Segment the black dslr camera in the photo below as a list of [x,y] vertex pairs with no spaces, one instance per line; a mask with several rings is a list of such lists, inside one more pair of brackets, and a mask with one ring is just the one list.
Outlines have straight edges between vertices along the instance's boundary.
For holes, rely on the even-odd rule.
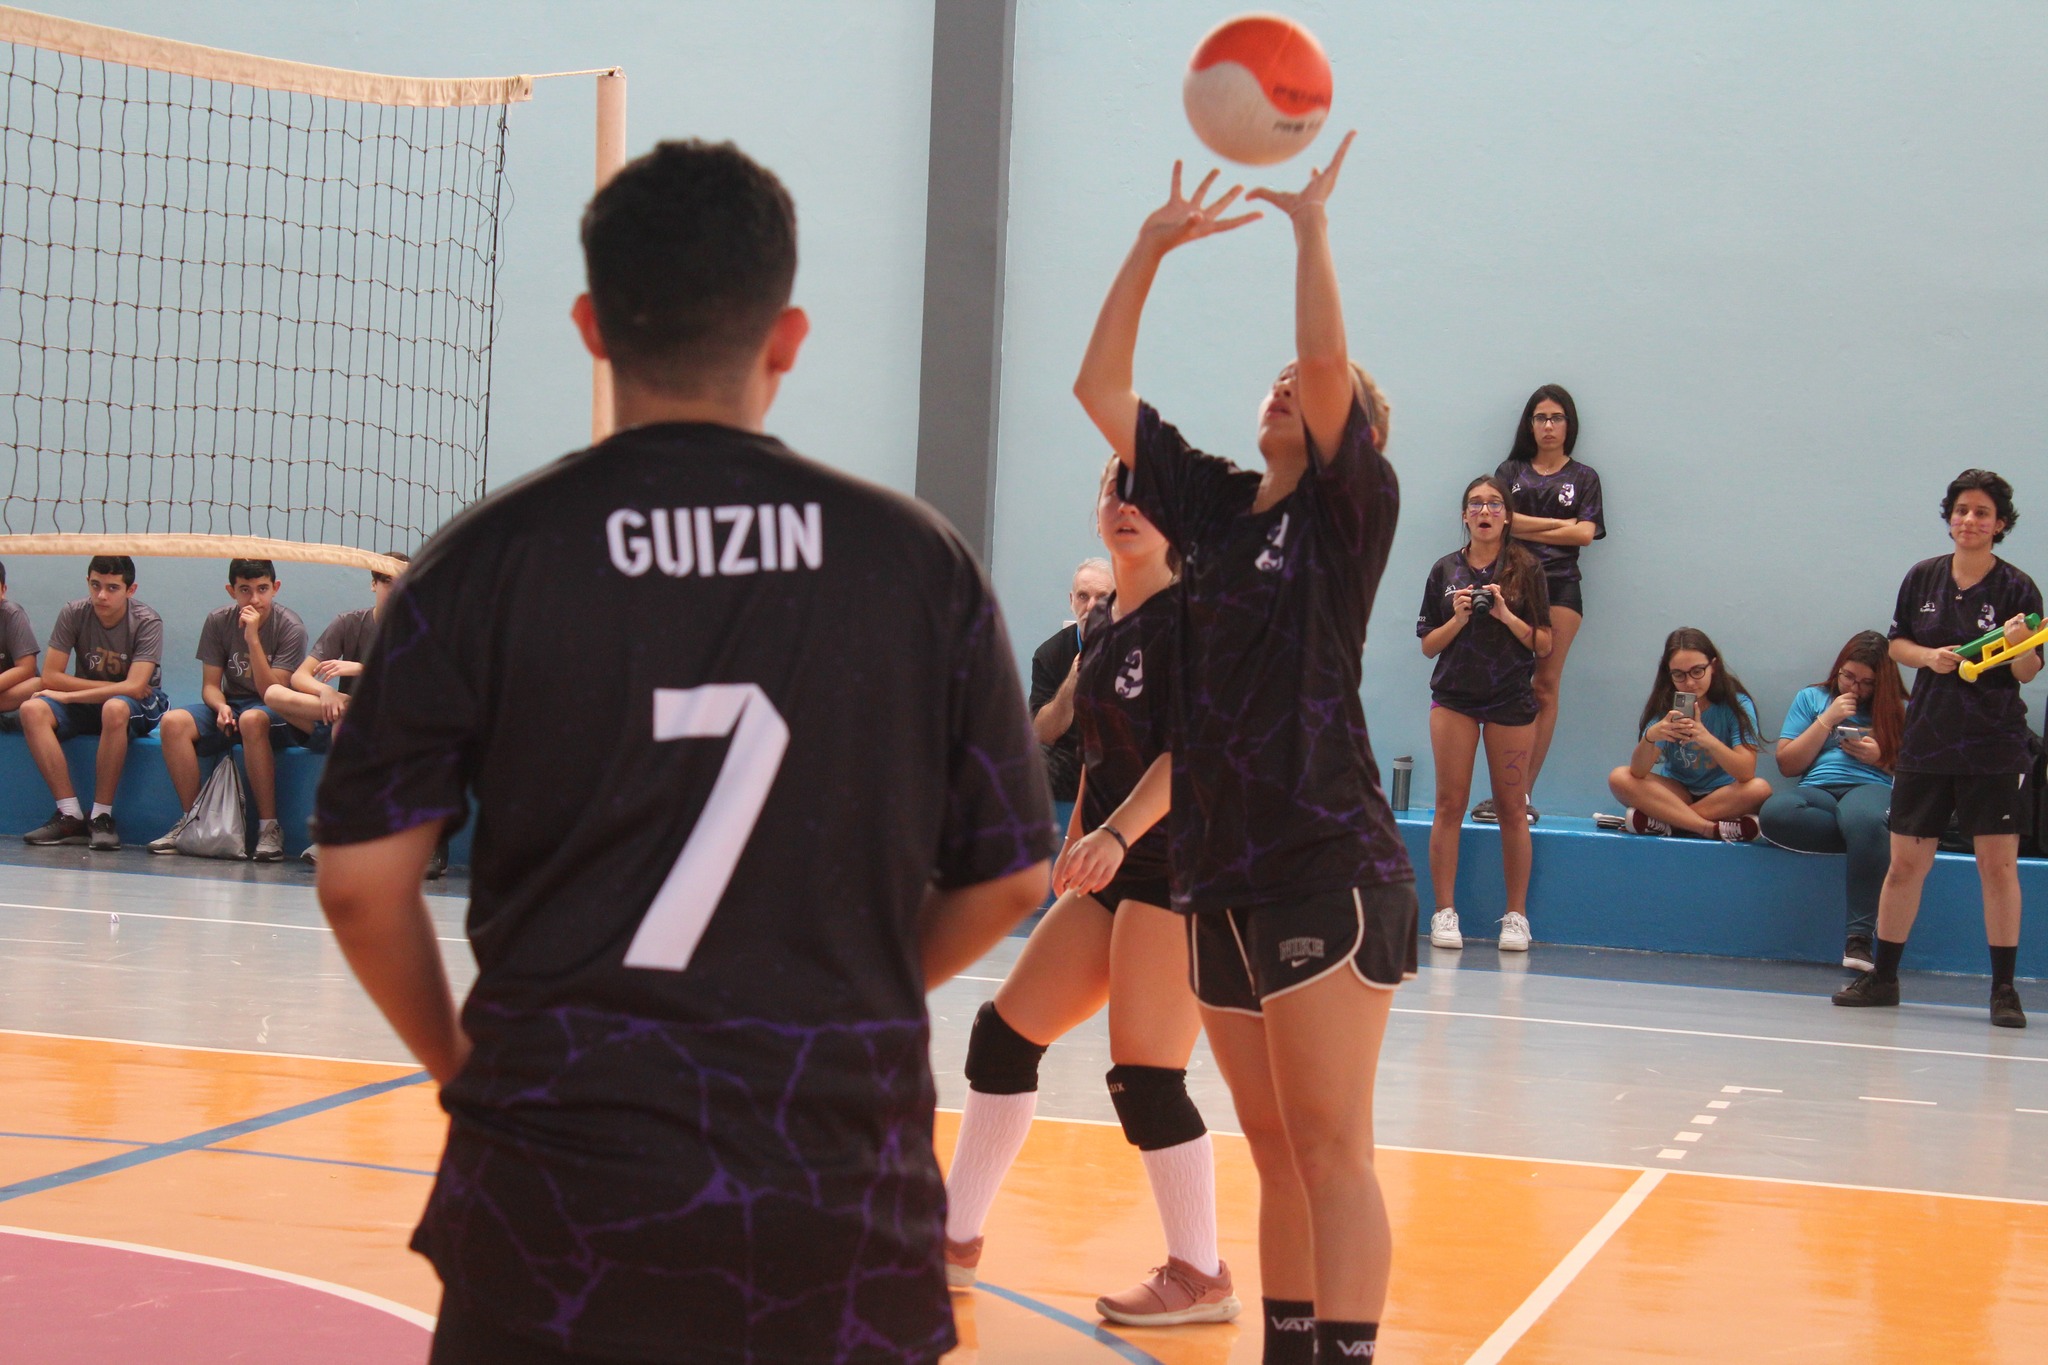
[[1494,600],[1494,589],[1482,586],[1473,590],[1470,600],[1472,614],[1478,616],[1490,613]]

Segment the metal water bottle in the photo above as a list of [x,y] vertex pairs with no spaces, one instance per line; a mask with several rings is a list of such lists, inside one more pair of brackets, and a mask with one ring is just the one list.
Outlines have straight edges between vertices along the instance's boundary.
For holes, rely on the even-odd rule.
[[1398,813],[1408,811],[1414,763],[1412,756],[1400,756],[1392,760],[1392,779],[1391,808]]

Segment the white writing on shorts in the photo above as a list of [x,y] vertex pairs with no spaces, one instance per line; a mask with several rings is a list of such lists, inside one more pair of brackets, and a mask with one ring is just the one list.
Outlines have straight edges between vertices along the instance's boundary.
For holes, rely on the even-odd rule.
[[1278,956],[1294,967],[1312,959],[1322,959],[1325,955],[1325,944],[1323,939],[1315,937],[1295,937],[1282,940],[1278,946]]
[[606,537],[611,561],[622,574],[636,578],[655,568],[669,577],[726,577],[821,567],[823,550],[821,506],[815,502],[803,504],[726,505],[711,507],[640,510],[621,508],[606,517]]

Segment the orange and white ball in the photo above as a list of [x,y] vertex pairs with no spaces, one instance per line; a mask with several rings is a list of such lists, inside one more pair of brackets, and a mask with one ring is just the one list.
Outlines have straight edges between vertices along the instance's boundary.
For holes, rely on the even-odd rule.
[[1315,139],[1329,113],[1334,81],[1326,54],[1312,33],[1283,16],[1251,13],[1224,22],[1205,36],[1190,60],[1183,84],[1184,106],[1195,133],[1217,156],[1251,165],[1270,165],[1293,157]]

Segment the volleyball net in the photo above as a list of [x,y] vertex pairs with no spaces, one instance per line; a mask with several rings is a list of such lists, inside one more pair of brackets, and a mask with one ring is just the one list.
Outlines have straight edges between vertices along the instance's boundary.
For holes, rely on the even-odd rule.
[[265,557],[386,569],[485,489],[509,105],[531,97],[532,79],[432,80],[370,75],[226,52],[0,7],[0,553],[111,553]]

